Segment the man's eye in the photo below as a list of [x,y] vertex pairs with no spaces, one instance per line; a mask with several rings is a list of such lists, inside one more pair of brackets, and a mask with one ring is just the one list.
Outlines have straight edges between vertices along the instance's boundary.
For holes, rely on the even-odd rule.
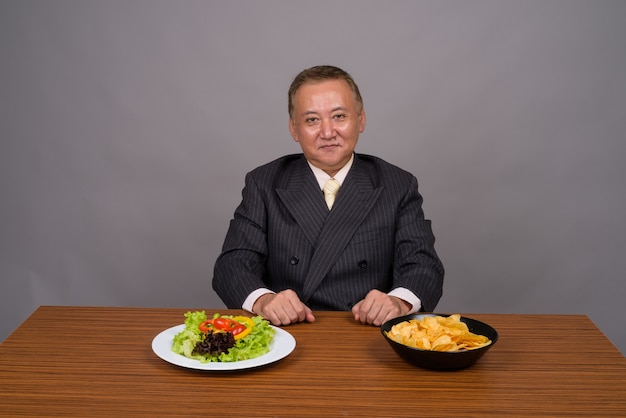
[[305,121],[307,123],[314,123],[318,121],[318,118],[316,117],[308,117],[310,118],[306,118]]
[[341,120],[346,118],[346,115],[344,114],[337,114],[333,116],[335,120],[336,119],[340,119]]

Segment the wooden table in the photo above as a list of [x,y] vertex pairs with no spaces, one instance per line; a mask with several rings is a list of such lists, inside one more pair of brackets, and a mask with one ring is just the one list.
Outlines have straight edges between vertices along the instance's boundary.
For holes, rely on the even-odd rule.
[[[297,347],[287,358],[268,366],[245,371],[217,372],[186,369],[163,361],[152,352],[151,341],[162,330],[183,322],[184,309],[109,308],[87,307],[39,307],[0,347],[0,416],[187,416],[299,416],[363,417],[368,416],[538,416],[626,416],[626,359],[585,315],[466,315],[492,324],[499,332],[499,341],[471,368],[450,372],[422,370],[404,363],[390,348],[377,327],[356,324],[348,312],[317,312],[317,321],[285,327],[296,339]],[[242,311],[220,310],[225,314],[234,314]]]

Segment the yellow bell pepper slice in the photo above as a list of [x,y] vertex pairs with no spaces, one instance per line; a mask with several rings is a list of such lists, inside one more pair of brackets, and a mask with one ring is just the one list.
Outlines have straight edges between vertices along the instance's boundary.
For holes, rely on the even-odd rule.
[[244,316],[236,316],[232,319],[246,326],[246,330],[242,331],[234,336],[235,340],[238,340],[243,338],[250,334],[254,326],[254,323],[252,319],[248,317]]

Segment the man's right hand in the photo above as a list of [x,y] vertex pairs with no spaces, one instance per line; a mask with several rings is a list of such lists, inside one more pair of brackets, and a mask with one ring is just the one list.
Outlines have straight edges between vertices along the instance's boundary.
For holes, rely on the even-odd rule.
[[270,293],[260,296],[255,302],[253,306],[253,313],[260,315],[273,324],[277,326],[286,325],[305,321],[310,322],[314,322],[315,318],[310,308],[300,301],[296,293],[291,288],[277,293]]

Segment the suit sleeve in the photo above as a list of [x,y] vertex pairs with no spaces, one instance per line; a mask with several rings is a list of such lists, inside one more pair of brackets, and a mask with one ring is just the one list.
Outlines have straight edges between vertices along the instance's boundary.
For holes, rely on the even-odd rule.
[[404,287],[411,290],[421,301],[423,310],[428,312],[433,310],[441,297],[443,285],[444,269],[434,247],[435,238],[433,234],[430,221],[425,219],[422,207],[422,198],[418,191],[417,180],[413,176],[408,188],[399,206],[396,227],[393,278],[393,288]]
[[266,226],[267,213],[262,194],[252,175],[249,172],[246,176],[245,185],[242,194],[242,201],[236,210],[233,218],[230,223],[221,253],[217,259],[214,267],[213,288],[229,309],[240,309],[247,296],[258,288],[264,287],[263,278],[267,256],[267,247]]

